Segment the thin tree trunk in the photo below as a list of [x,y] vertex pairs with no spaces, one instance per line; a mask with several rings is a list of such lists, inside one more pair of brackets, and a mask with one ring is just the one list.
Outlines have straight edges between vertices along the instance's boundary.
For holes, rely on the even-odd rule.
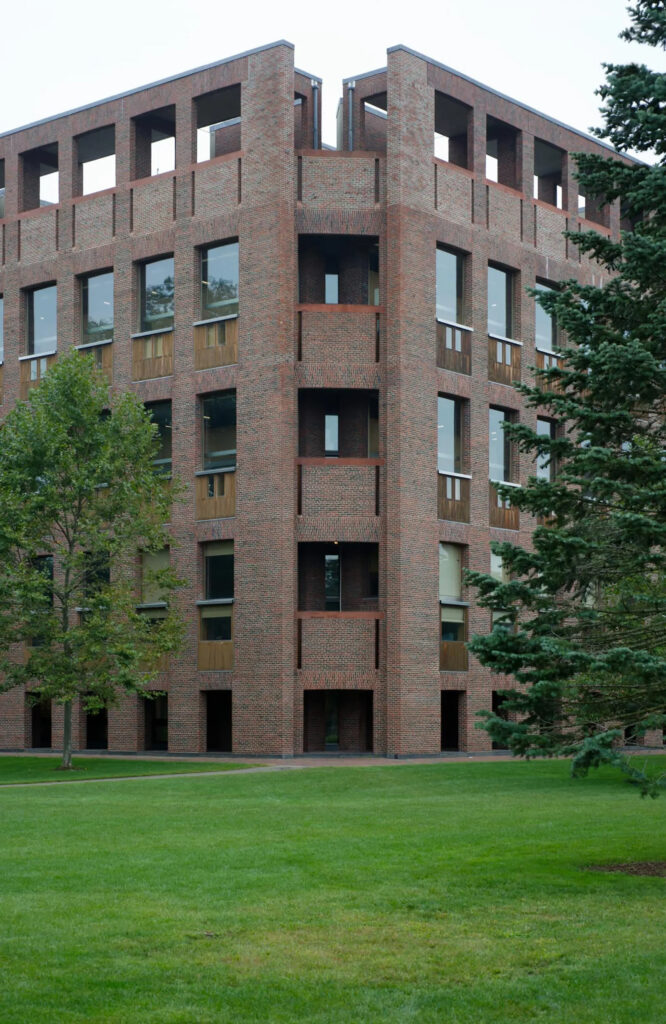
[[69,700],[63,704],[64,712],[63,758],[60,767],[62,769],[72,769],[72,702]]

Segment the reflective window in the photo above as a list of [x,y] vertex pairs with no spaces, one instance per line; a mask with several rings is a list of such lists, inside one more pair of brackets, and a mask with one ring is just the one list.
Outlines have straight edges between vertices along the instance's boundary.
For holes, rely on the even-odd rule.
[[203,470],[235,468],[236,462],[236,391],[228,391],[205,396],[201,400],[203,427]]
[[341,580],[340,571],[340,558],[339,554],[325,554],[325,611],[340,611],[341,605],[341,593],[340,584]]
[[508,338],[512,338],[512,274],[508,271],[492,266],[488,266],[488,332],[497,335]]
[[489,411],[489,479],[495,481],[511,481],[511,449],[509,441],[504,432],[504,425],[509,419],[509,414],[503,410],[491,407]]
[[436,251],[436,313],[437,319],[451,323],[463,323],[463,258],[462,254],[439,248]]
[[153,464],[167,473],[171,471],[172,455],[172,415],[171,400],[146,404],[146,408],[157,427],[160,446]]
[[[546,453],[539,453],[536,458],[536,462],[535,471],[537,478],[549,481],[553,480],[553,463],[550,455]],[[542,418],[537,418],[536,427],[536,435],[548,437],[552,439],[555,437],[556,425],[554,421]]]
[[[535,339],[537,347],[541,347],[550,349],[557,344],[557,334],[555,318],[544,310],[537,300],[535,303]],[[537,282],[536,289],[538,292],[545,293],[551,292],[553,289],[544,284]]]
[[172,256],[142,264],[140,269],[141,285],[141,331],[160,330],[170,330],[173,326],[174,302],[174,261]]
[[462,404],[459,400],[445,397],[440,395],[438,399],[438,471],[442,473],[451,473],[462,472]]
[[84,344],[113,339],[114,313],[114,301],[113,288],[114,280],[113,271],[87,276],[82,282],[82,340]]
[[57,347],[57,285],[51,285],[36,289],[27,293],[28,311],[28,355],[39,355],[54,352]]
[[202,250],[201,265],[202,307],[201,314],[203,319],[211,319],[238,313],[239,253],[239,243],[235,241],[229,243],[212,246]]
[[325,414],[324,420],[325,438],[325,455],[331,457],[339,455],[339,415],[336,413],[332,414]]

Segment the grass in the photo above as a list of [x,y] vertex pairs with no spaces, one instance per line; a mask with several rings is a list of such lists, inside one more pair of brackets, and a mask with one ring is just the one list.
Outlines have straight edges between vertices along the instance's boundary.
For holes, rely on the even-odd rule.
[[116,778],[162,774],[185,773],[196,773],[206,771],[225,771],[248,767],[248,764],[211,761],[184,762],[169,760],[118,759],[107,757],[74,758],[72,771],[59,771],[61,757],[0,755],[0,786],[10,784],[52,782],[66,783],[88,779]]
[[663,879],[585,872],[588,863],[665,859],[664,820],[666,800],[644,801],[617,775],[604,771],[585,781],[571,781],[565,762],[306,769],[262,774],[10,790],[1,793],[0,1020],[5,1024],[283,1024],[512,1024],[631,1024],[664,1020],[663,968],[666,952]]

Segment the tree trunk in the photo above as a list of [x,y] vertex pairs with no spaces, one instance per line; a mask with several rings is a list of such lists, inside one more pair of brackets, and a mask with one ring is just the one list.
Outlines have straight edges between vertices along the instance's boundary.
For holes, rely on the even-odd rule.
[[60,768],[64,770],[72,768],[72,702],[69,700],[63,704],[64,714],[63,754]]

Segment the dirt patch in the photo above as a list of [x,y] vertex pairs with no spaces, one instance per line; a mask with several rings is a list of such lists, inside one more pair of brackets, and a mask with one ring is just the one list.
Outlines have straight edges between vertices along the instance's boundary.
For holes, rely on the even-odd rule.
[[646,862],[633,862],[602,865],[592,865],[588,866],[587,870],[602,872],[620,873],[634,875],[660,877],[666,877],[666,861],[650,861]]

